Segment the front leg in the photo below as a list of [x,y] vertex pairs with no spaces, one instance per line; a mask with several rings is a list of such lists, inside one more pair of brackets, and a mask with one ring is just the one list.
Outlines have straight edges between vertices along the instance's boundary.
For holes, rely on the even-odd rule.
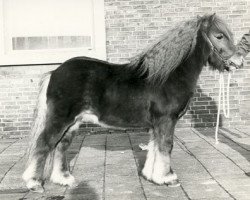
[[175,122],[169,118],[165,119],[167,120],[162,120],[154,129],[151,134],[151,138],[149,143],[147,147],[148,152],[144,167],[142,171],[142,175],[148,180],[160,185],[165,184],[171,186],[180,186],[177,176],[171,169],[170,161],[171,153],[173,146],[173,138]]

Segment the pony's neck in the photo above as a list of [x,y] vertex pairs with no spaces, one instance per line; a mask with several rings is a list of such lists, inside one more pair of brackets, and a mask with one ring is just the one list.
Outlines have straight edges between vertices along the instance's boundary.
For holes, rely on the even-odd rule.
[[197,19],[195,19],[180,24],[172,29],[169,30],[161,37],[155,42],[136,56],[132,58],[130,63],[127,65],[134,71],[141,76],[146,74],[148,82],[160,84],[165,82],[168,78],[170,74],[178,68],[192,53],[195,45],[197,34],[198,28],[199,30]]
[[196,45],[194,50],[192,53],[185,62],[176,69],[176,74],[182,74],[184,79],[187,80],[187,86],[189,86],[194,89],[196,85],[200,74],[208,59],[210,53],[210,49],[207,43],[204,39],[201,33],[201,31],[198,31],[196,41]]

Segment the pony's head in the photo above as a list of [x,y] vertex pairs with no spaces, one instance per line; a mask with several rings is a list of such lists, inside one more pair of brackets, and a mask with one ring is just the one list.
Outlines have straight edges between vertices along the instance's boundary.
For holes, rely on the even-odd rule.
[[212,15],[202,17],[199,19],[200,23],[200,28],[202,35],[206,42],[208,47],[209,54],[208,58],[208,62],[213,69],[216,69],[220,71],[229,70],[228,64],[228,60],[234,53],[236,49],[234,44],[233,35],[232,33],[224,21],[214,14]]

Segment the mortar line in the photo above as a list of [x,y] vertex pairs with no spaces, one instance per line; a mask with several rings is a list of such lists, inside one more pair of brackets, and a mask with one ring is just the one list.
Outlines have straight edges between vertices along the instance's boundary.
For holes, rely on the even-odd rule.
[[[241,170],[246,174],[247,172],[243,169],[234,161],[229,157],[221,151],[218,149],[212,144],[200,135],[200,133],[197,133],[196,130],[192,130],[193,134],[194,133],[199,137],[205,141],[216,150],[219,152],[233,163]],[[228,139],[230,138],[226,137],[222,132],[222,136]],[[242,148],[240,145],[239,146]],[[230,141],[232,141],[231,139]]]
[[147,200],[147,198],[142,182],[141,177],[138,171],[139,167],[139,166],[134,153],[134,150],[130,136],[130,135],[131,134],[127,133],[129,140],[133,155],[134,159],[137,169],[137,171],[139,182],[140,183],[144,198],[146,199],[144,200]]
[[[3,177],[1,178],[0,183],[1,183],[3,179],[4,179],[6,175],[16,164],[18,162],[27,154],[25,153],[17,160],[19,161],[17,161],[5,172]],[[12,143],[2,150],[0,153],[1,154],[11,146],[19,141],[19,139],[18,139]]]
[[[242,146],[238,143],[229,137],[225,135],[222,131],[220,131],[220,135],[224,136],[226,138],[238,146],[245,150],[249,152],[250,150]],[[192,132],[196,134],[197,134],[198,131],[192,128],[191,127]]]
[[[188,200],[192,200],[189,196],[188,194],[182,185],[181,183],[180,186],[184,194],[187,198]],[[187,152],[181,148],[182,150],[192,156],[191,152]],[[177,138],[178,141],[178,139],[175,135],[173,136]],[[179,144],[179,146],[180,146],[180,145]],[[188,150],[187,149],[187,151],[188,151]]]
[[[18,162],[26,156],[27,152],[27,149],[26,152],[22,155],[18,161],[14,163],[4,175],[2,179],[0,180],[0,184],[1,183],[7,174],[17,163]],[[1,154],[10,147],[19,141],[25,139],[23,138],[21,139],[17,139],[13,142],[0,152],[0,154]],[[23,198],[30,192],[28,191],[25,193],[24,193],[22,198]]]
[[5,172],[3,177],[1,178],[0,183],[1,183],[9,171],[18,163],[21,159],[25,157],[26,153],[24,153],[11,167]]
[[[176,135],[175,138],[183,145],[181,145],[178,143],[177,143],[180,148],[184,151],[186,152],[187,151],[189,152],[188,154],[196,159],[205,170],[216,183],[229,195],[232,199],[237,200],[233,195],[222,186],[208,170],[202,162],[190,151],[181,139],[179,139]],[[184,147],[185,149],[182,148]],[[185,150],[186,148],[186,151]]]
[[0,181],[1,184],[2,181],[10,170],[14,167],[17,163],[18,162],[25,156],[25,154],[23,155],[18,159],[19,160],[15,162],[4,174],[4,175]]
[[11,146],[19,141],[21,139],[16,139],[15,141],[10,144],[0,152],[0,155]]
[[182,185],[180,185],[181,188],[185,196],[186,196],[188,200],[192,200],[187,193]]
[[[0,180],[0,184],[1,183],[7,174],[17,163],[18,162],[23,158],[25,157],[26,153],[23,154],[25,155],[22,155],[20,159],[12,165],[9,169],[4,175],[2,179]],[[30,191],[24,193],[22,198],[20,199],[24,199],[24,198],[29,192]]]
[[104,148],[105,146],[104,151],[105,151],[104,160],[104,166],[103,181],[103,187],[102,196],[102,200],[105,200],[105,194],[106,196],[105,191],[105,185],[106,181],[105,183],[106,171],[106,165],[107,151],[107,140],[108,134],[106,134],[105,140],[105,144]]
[[[229,137],[225,135],[221,130],[220,132],[223,136],[231,141],[242,148],[243,149],[249,152],[250,150],[242,146],[238,143]],[[194,129],[194,131],[195,131],[195,130]]]
[[242,133],[243,133],[249,137],[250,135],[250,134],[249,134],[244,131],[243,131],[236,127],[237,128],[233,128]]

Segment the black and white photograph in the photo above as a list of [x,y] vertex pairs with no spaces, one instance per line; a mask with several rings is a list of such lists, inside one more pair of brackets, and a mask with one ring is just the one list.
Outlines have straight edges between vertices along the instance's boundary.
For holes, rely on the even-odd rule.
[[250,0],[0,0],[0,200],[250,200]]

